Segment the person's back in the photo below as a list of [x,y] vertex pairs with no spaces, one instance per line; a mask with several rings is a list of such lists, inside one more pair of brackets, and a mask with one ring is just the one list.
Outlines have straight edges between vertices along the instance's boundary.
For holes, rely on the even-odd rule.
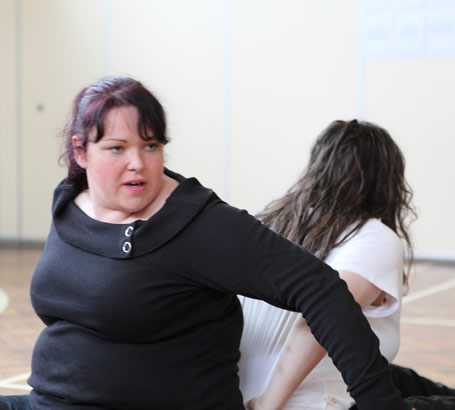
[[[355,272],[386,292],[383,302],[379,306],[369,305],[363,311],[380,342],[381,353],[390,361],[397,355],[399,345],[400,309],[402,291],[403,249],[401,241],[395,233],[377,219],[369,219],[359,231],[349,237],[347,241],[330,252],[325,261],[336,270]],[[266,388],[287,338],[295,322],[301,319],[301,314],[280,309],[261,301],[239,296],[244,314],[244,329],[240,347],[242,355],[239,364],[240,387],[245,401],[261,395]],[[331,409],[347,409],[354,404],[340,373],[333,364],[331,359],[326,355],[304,380],[289,399],[283,409],[288,410],[309,410],[324,409],[329,405]]]

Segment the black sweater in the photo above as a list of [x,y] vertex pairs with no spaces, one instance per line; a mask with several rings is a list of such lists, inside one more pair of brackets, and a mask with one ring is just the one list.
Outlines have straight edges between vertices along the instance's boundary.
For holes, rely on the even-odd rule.
[[246,212],[227,205],[194,178],[186,179],[167,170],[166,173],[181,182],[161,210],[148,220],[126,224],[108,224],[91,219],[72,202],[78,193],[73,186],[61,183],[54,194],[52,227],[42,256],[35,271],[31,286],[31,297],[34,309],[46,325],[35,346],[30,380],[33,409],[58,409],[227,410],[243,410],[242,398],[238,388],[237,363],[239,356],[238,348],[242,329],[242,313],[236,294],[262,299],[279,307],[302,312],[318,341],[325,347],[344,377],[361,410],[407,409],[391,384],[387,361],[379,354],[378,343],[360,309],[335,271],[315,257],[269,230]]

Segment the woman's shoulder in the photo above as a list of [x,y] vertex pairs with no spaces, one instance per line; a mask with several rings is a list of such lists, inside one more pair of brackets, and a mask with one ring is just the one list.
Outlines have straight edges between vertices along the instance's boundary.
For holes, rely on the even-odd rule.
[[354,240],[357,241],[370,241],[388,243],[401,246],[401,240],[397,234],[391,228],[386,225],[380,220],[376,218],[371,218],[356,232],[351,235],[348,239],[348,241]]
[[[372,217],[357,231],[351,234],[338,246],[331,251],[326,260],[329,265],[335,265],[335,269],[341,269],[350,270],[356,272],[353,268],[362,265],[371,265],[378,266],[391,261],[398,262],[403,259],[404,251],[403,242],[395,232],[378,219]],[[346,268],[345,264],[349,265],[350,269]]]

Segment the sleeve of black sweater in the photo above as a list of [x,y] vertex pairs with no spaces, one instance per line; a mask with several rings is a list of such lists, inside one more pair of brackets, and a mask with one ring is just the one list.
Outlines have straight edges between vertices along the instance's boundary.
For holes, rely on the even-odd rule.
[[359,306],[355,301],[337,272],[307,251],[274,233],[246,212],[229,206],[221,202],[209,204],[193,226],[194,242],[205,255],[200,279],[204,284],[225,291],[263,300],[278,307],[301,312],[319,343],[325,348],[343,377],[351,394],[360,410],[399,410],[408,408],[392,384],[388,362],[379,352],[379,341],[371,329]]

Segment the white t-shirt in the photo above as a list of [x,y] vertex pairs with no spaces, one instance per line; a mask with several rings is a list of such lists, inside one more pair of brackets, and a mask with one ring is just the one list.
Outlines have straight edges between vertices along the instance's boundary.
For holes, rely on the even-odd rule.
[[[380,351],[390,362],[396,356],[399,346],[399,334],[404,252],[402,242],[396,234],[377,219],[370,219],[360,230],[340,246],[332,250],[325,261],[337,271],[350,271],[363,277],[387,294],[385,303],[380,306],[368,306],[363,311],[380,342]],[[239,364],[240,387],[245,401],[257,396],[263,392],[272,374],[281,350],[290,330],[300,313],[283,310],[261,301],[239,296],[243,309],[245,323],[240,347],[241,357]],[[327,354],[307,377],[290,399],[284,409],[289,410],[346,410],[353,404],[353,400],[347,392],[345,382]]]

